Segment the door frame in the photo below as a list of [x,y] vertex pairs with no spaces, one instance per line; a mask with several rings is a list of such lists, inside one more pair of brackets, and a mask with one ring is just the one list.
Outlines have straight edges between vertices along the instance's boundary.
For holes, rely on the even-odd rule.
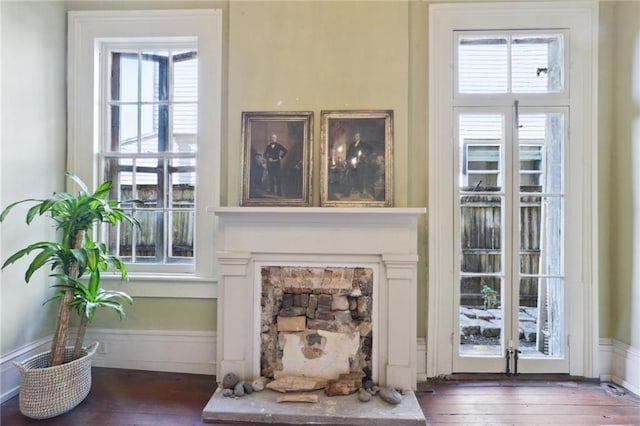
[[427,377],[434,377],[453,373],[454,315],[453,280],[456,263],[453,255],[455,242],[451,237],[455,193],[451,189],[455,168],[453,162],[455,145],[453,141],[454,105],[453,99],[454,77],[454,50],[452,39],[454,30],[512,30],[538,28],[565,29],[569,34],[566,44],[570,57],[566,67],[568,90],[570,94],[569,138],[566,148],[566,177],[573,185],[564,189],[568,196],[565,213],[571,220],[566,222],[567,234],[576,237],[567,242],[566,261],[567,268],[572,268],[571,278],[567,277],[568,320],[566,329],[568,346],[569,374],[576,376],[598,377],[598,345],[599,339],[598,316],[597,200],[597,87],[598,5],[596,1],[584,2],[529,2],[442,4],[434,4],[429,7],[429,178],[428,192],[429,214],[429,267],[427,331]]

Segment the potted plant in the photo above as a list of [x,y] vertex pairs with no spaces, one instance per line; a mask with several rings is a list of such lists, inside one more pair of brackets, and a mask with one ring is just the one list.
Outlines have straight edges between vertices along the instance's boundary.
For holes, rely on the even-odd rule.
[[[53,286],[59,290],[49,301],[58,299],[60,303],[51,350],[16,364],[21,373],[20,406],[21,412],[26,416],[39,419],[53,417],[72,409],[87,396],[91,383],[91,359],[97,348],[97,343],[88,348],[83,348],[85,329],[99,307],[113,308],[120,316],[124,316],[123,303],[132,303],[131,298],[124,292],[103,289],[100,285],[102,272],[111,267],[119,272],[123,281],[127,275],[126,267],[116,256],[109,254],[104,244],[94,241],[92,231],[97,224],[104,223],[114,225],[122,220],[138,226],[137,221],[121,208],[122,202],[107,199],[112,187],[112,181],[103,182],[92,194],[78,177],[68,172],[64,174],[76,183],[81,190],[75,196],[65,192],[55,193],[51,199],[26,199],[10,204],[0,214],[1,223],[17,204],[32,203],[26,215],[27,226],[38,216],[48,215],[54,222],[59,233],[59,241],[44,241],[33,243],[11,255],[2,265],[2,269],[24,257],[36,252],[25,273],[25,282],[29,282],[35,272],[46,265],[54,272],[50,275],[58,280]],[[67,347],[71,317],[74,309],[81,316],[74,348]]]

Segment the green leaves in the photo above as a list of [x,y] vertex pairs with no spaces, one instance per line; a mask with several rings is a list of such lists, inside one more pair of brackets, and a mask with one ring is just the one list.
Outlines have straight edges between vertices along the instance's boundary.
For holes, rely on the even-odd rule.
[[[114,225],[124,221],[139,227],[138,221],[127,211],[121,207],[125,202],[107,199],[112,190],[112,181],[101,183],[92,194],[85,183],[74,174],[68,172],[64,175],[74,182],[80,190],[76,196],[66,192],[55,192],[52,197],[44,199],[29,198],[9,204],[0,214],[0,222],[4,221],[10,212],[19,204],[26,203],[31,205],[27,211],[25,220],[28,226],[38,217],[48,214],[61,234],[59,242],[37,242],[19,250],[6,259],[1,268],[3,269],[24,257],[34,255],[25,273],[25,282],[29,282],[35,272],[46,266],[57,272],[51,275],[60,281],[53,286],[62,289],[62,293],[58,292],[48,301],[57,299],[68,289],[73,290],[73,299],[70,305],[81,315],[86,314],[87,318],[92,319],[97,308],[104,307],[116,310],[120,316],[124,316],[123,303],[132,303],[132,299],[124,292],[103,289],[100,285],[101,273],[111,269],[119,272],[122,280],[127,278],[126,266],[114,255],[109,253],[104,243],[93,241],[90,230],[96,225],[102,223]],[[143,204],[139,201],[134,200],[125,204]],[[82,282],[81,277],[87,277],[86,282]]]
[[122,319],[126,318],[123,303],[132,304],[133,302],[132,298],[124,292],[113,290],[106,290],[99,286],[100,280],[100,270],[97,269],[91,272],[89,280],[86,284],[80,281],[63,274],[51,275],[59,279],[64,283],[53,286],[62,289],[47,302],[60,298],[66,289],[72,289],[73,293],[73,299],[70,305],[74,308],[79,316],[86,315],[89,322],[93,319],[98,308],[109,308],[115,310]]
[[[54,193],[53,198],[43,199],[35,199],[31,198],[12,203],[4,209],[0,215],[0,222],[5,220],[10,211],[17,205],[23,203],[36,203],[27,210],[26,223],[30,225],[35,218],[48,213],[57,225],[57,229],[63,232],[59,243],[35,243],[15,253],[4,262],[3,268],[35,250],[42,250],[31,263],[25,275],[27,283],[34,272],[46,264],[51,264],[53,268],[60,267],[66,274],[74,262],[80,263],[83,269],[88,259],[85,252],[74,251],[75,238],[78,232],[85,232],[85,243],[89,232],[96,224],[105,223],[113,225],[123,221],[139,226],[138,221],[129,213],[120,207],[124,202],[107,199],[112,187],[112,181],[105,181],[91,194],[85,183],[74,174],[68,172],[64,175],[74,181],[80,189],[79,193],[75,196],[65,192]],[[129,203],[141,203],[135,200]]]

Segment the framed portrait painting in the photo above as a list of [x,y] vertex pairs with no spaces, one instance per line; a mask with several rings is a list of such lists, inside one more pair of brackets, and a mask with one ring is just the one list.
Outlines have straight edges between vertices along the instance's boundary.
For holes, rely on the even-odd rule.
[[311,169],[313,112],[242,112],[242,136],[243,148],[241,200],[241,206],[309,206],[311,202]]
[[388,207],[393,206],[393,110],[344,110],[342,111],[321,111],[321,206],[355,206]]

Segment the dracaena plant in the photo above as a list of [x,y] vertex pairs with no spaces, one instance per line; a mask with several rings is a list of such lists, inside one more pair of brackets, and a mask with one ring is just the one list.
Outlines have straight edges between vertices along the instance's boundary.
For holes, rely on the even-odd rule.
[[[29,282],[35,272],[46,265],[54,271],[53,276],[60,280],[55,286],[62,291],[52,298],[61,300],[51,351],[50,366],[62,364],[68,337],[71,313],[74,308],[80,315],[80,327],[74,351],[74,359],[80,355],[85,328],[98,307],[110,307],[123,314],[122,301],[130,302],[131,298],[124,293],[103,290],[100,286],[100,271],[105,271],[110,266],[119,271],[122,279],[126,279],[127,273],[125,265],[115,256],[108,253],[104,244],[94,242],[90,232],[100,223],[116,224],[123,221],[139,226],[138,221],[121,206],[126,203],[137,203],[137,201],[124,202],[107,199],[112,187],[112,181],[103,182],[95,191],[90,192],[84,182],[73,174],[68,172],[64,175],[74,181],[80,189],[76,196],[66,192],[55,192],[51,198],[43,199],[30,198],[13,203],[6,207],[0,215],[0,222],[5,220],[10,211],[17,205],[24,203],[34,204],[27,210],[26,221],[27,225],[31,224],[36,217],[48,215],[55,223],[60,235],[59,241],[45,241],[33,243],[11,255],[2,265],[3,269],[25,256],[35,254],[25,273],[25,282]],[[86,273],[89,281],[85,284],[81,280]]]

